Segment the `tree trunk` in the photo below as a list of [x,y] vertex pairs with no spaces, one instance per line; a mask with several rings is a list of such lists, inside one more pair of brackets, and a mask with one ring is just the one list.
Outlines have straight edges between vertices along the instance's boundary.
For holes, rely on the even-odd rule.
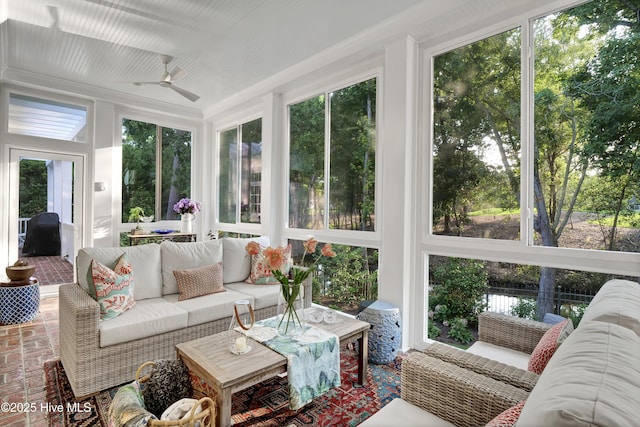
[[542,321],[544,317],[545,313],[552,313],[554,306],[554,289],[555,285],[556,269],[551,267],[542,267],[540,271],[540,278],[537,302],[537,309],[536,313],[538,320]]
[[[546,208],[539,176],[538,168],[534,166],[534,198],[539,218],[538,223],[543,245],[557,247],[557,242],[553,232],[548,214]],[[537,310],[536,312],[538,320],[542,320],[545,313],[553,311],[553,295],[555,284],[556,269],[549,267],[542,267],[540,271],[539,286],[537,300]]]

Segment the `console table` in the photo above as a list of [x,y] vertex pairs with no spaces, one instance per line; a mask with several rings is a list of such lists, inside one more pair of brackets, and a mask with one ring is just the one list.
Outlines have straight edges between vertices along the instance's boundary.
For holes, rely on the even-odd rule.
[[0,324],[6,325],[23,323],[31,321],[35,319],[39,310],[40,298],[39,281],[33,277],[28,284],[16,285],[11,282],[3,283],[0,287]]
[[196,242],[197,237],[197,233],[184,233],[176,231],[175,232],[164,234],[156,233],[132,234],[128,234],[129,242],[129,246],[137,245],[142,243],[153,242],[160,243],[165,240],[177,242]]

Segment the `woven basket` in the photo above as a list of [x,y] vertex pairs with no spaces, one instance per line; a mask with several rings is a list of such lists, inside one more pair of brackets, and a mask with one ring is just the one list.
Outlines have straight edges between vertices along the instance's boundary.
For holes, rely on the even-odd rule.
[[[150,420],[147,425],[150,427],[171,427],[175,426],[202,427],[210,427],[215,424],[216,415],[217,415],[215,402],[210,397],[203,397],[196,402],[188,418],[177,420]],[[151,373],[143,374],[146,368],[152,370],[156,364],[152,361],[148,361],[139,366],[136,372],[135,379],[142,385],[149,380]],[[194,414],[196,409],[200,406],[203,410],[197,414]]]

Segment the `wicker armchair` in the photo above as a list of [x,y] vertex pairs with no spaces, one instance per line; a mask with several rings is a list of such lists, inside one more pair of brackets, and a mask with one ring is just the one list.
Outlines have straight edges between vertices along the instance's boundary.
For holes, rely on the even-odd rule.
[[485,424],[497,415],[519,402],[527,399],[529,393],[524,390],[444,361],[420,352],[412,352],[402,361],[401,380],[401,396],[403,400],[459,427],[473,427]]
[[531,354],[538,343],[546,331],[554,325],[502,314],[487,312],[482,312],[478,318],[478,327],[479,341],[484,342],[522,352]]

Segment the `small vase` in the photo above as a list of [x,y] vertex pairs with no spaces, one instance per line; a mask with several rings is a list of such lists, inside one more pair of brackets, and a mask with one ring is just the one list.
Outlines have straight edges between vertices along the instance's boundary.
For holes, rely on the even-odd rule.
[[294,284],[292,279],[286,284],[281,284],[281,291],[279,295],[277,311],[278,315],[277,322],[278,320],[277,329],[278,333],[282,335],[301,335],[304,331],[304,287],[300,284]]
[[181,232],[184,233],[192,233],[193,231],[193,223],[194,215],[190,213],[186,213],[181,215]]

